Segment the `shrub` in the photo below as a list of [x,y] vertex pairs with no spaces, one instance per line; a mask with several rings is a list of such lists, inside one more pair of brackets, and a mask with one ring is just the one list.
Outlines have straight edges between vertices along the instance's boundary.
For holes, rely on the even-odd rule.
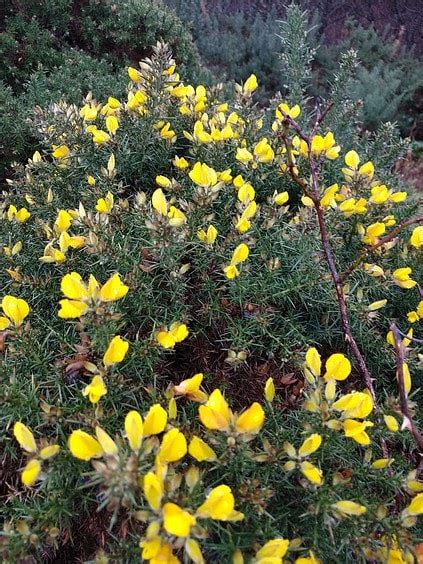
[[365,28],[353,20],[349,20],[346,24],[346,33],[344,39],[336,45],[328,46],[322,41],[317,52],[316,60],[319,67],[318,79],[322,88],[321,93],[326,93],[327,78],[333,75],[335,63],[339,58],[340,54],[352,49],[356,51],[360,64],[357,70],[357,74],[350,87],[350,95],[352,99],[362,101],[361,117],[364,128],[374,130],[383,122],[397,120],[404,134],[410,130],[413,124],[410,114],[411,107],[417,102],[417,98],[422,87],[421,75],[418,71],[422,63],[412,50],[407,50],[401,43],[401,39],[393,36],[388,28],[382,33],[378,33],[372,25]]
[[[70,103],[78,103],[91,90],[94,96],[104,97],[111,88],[118,97],[125,86],[120,69],[127,62],[136,63],[151,52],[150,46],[160,39],[167,41],[173,48],[178,63],[187,76],[199,75],[198,55],[189,34],[176,16],[157,2],[149,0],[126,1],[122,0],[115,2],[110,0],[94,1],[66,0],[42,2],[31,0],[27,2],[11,2],[5,11],[5,28],[0,39],[0,57],[3,62],[0,78],[3,82],[1,97],[2,113],[0,120],[0,132],[3,138],[0,171],[1,182],[9,173],[12,160],[27,159],[33,146],[27,122],[31,115],[34,105],[46,106],[54,100],[64,99]],[[8,87],[16,94],[14,99]]]
[[390,171],[401,149],[391,125],[358,141],[351,124],[349,140],[341,149],[327,125],[331,119],[335,134],[342,111],[323,113],[277,102],[261,110],[254,104],[255,75],[237,86],[233,102],[225,103],[218,88],[182,84],[167,46],[158,43],[153,58],[127,70],[131,79],[126,97],[86,98],[82,106],[61,102],[37,110],[30,129],[41,147],[25,165],[18,165],[1,204],[1,261],[2,439],[5,496],[2,559],[132,561],[140,557],[152,561],[242,561],[242,555],[257,562],[289,560],[299,562],[411,559],[417,537],[416,520],[422,508],[413,436],[398,424],[403,416],[411,427],[418,354],[409,328],[422,317],[415,281],[421,272],[422,228],[410,218],[417,206]]

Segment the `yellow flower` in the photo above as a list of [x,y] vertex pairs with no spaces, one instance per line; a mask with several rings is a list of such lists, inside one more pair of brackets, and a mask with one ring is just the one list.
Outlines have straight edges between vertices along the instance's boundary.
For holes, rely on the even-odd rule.
[[195,525],[196,521],[195,517],[175,504],[168,502],[163,507],[163,526],[167,533],[179,537],[189,537],[191,527]]
[[105,367],[108,367],[115,364],[122,362],[125,357],[129,347],[128,341],[124,340],[119,336],[115,336],[110,342],[108,348],[105,353],[103,357],[103,363]]
[[241,244],[237,246],[233,253],[231,260],[231,265],[236,265],[243,262],[248,258],[249,254],[249,250],[248,246],[244,243],[241,243]]
[[188,450],[189,454],[199,462],[206,461],[212,461],[217,459],[217,456],[214,450],[206,443],[200,438],[194,435],[189,445]]
[[86,386],[82,392],[84,396],[88,396],[91,403],[96,404],[100,399],[103,395],[107,394],[107,389],[105,384],[101,375],[95,375],[92,380],[90,384]]
[[114,273],[101,288],[99,292],[99,297],[101,301],[105,302],[109,302],[118,300],[124,297],[127,293],[129,288],[122,282],[118,273]]
[[111,437],[100,427],[96,425],[95,431],[97,439],[103,450],[105,454],[112,456],[118,453],[118,447]]
[[367,511],[366,507],[355,502],[347,500],[342,500],[332,504],[332,507],[343,516],[359,516],[363,514]]
[[344,432],[346,437],[349,437],[361,445],[366,446],[370,444],[370,438],[365,429],[368,427],[372,427],[373,423],[366,421],[357,421],[353,419],[346,419],[343,423]]
[[209,225],[206,232],[202,229],[197,232],[197,236],[200,241],[208,245],[212,245],[215,241],[218,234],[217,230],[213,225]]
[[208,397],[206,393],[200,390],[200,387],[204,377],[202,373],[199,373],[188,379],[184,380],[179,384],[173,387],[173,391],[177,394],[186,396],[194,401],[202,402],[206,401]]
[[370,311],[375,311],[382,308],[383,307],[387,304],[387,300],[385,299],[381,300],[379,300],[372,303],[367,306],[367,310]]
[[215,389],[210,396],[205,405],[199,406],[199,416],[201,421],[208,429],[224,431],[229,429],[229,426],[231,418],[231,414],[227,403],[221,393],[219,389]]
[[384,421],[388,429],[392,432],[397,432],[399,429],[399,424],[395,417],[394,417],[390,415],[384,415]]
[[322,438],[321,435],[314,433],[307,438],[300,447],[298,452],[300,457],[306,457],[315,452],[320,446],[322,442]]
[[404,388],[406,395],[410,394],[412,384],[411,380],[411,376],[407,362],[403,362],[402,369],[403,374]]
[[254,402],[249,408],[236,418],[235,423],[235,428],[238,433],[255,433],[259,432],[262,427],[264,423],[265,416],[264,411],[262,407],[258,402]]
[[119,127],[119,122],[115,115],[109,115],[106,119],[106,127],[108,131],[111,135],[114,135]]
[[345,418],[365,418],[373,411],[373,402],[370,394],[365,392],[352,392],[343,396],[332,404],[333,409],[342,411]]
[[71,214],[69,214],[66,210],[60,209],[57,216],[54,225],[55,232],[59,234],[63,232],[68,230],[72,223],[73,218]]
[[249,95],[257,89],[258,85],[258,83],[257,78],[255,74],[251,74],[247,80],[245,82],[243,86],[243,90],[242,90],[244,95]]
[[56,444],[52,444],[54,445],[49,445],[45,447],[40,450],[39,455],[42,460],[46,460],[54,456],[59,452],[60,448],[60,446]]
[[156,511],[160,508],[161,502],[163,495],[164,490],[163,487],[163,483],[155,473],[150,471],[144,475],[143,482],[143,492],[146,499],[152,509]]
[[321,372],[321,358],[316,348],[312,347],[307,350],[305,363],[304,368],[305,375],[307,379],[310,383],[313,383],[316,377],[320,376]]
[[21,422],[16,422],[14,425],[13,432],[16,439],[24,450],[31,453],[36,453],[37,449],[36,443],[33,435],[30,429]]
[[22,483],[26,486],[30,486],[34,484],[41,472],[41,465],[40,461],[36,459],[31,459],[26,465],[22,471],[21,475],[21,479]]
[[66,145],[62,145],[58,146],[53,145],[53,149],[52,156],[57,159],[64,159],[68,158],[70,154],[70,150],[69,149]]
[[378,205],[386,203],[386,202],[389,198],[389,191],[385,184],[384,186],[383,184],[379,185],[372,188],[371,191],[372,197],[371,195],[370,202],[371,202]]
[[419,515],[423,514],[423,493],[420,493],[416,495],[408,506],[405,511],[406,511],[408,515]]
[[180,157],[176,155],[172,161],[173,165],[177,168],[181,170],[184,170],[189,167],[189,163],[188,162],[184,157]]
[[391,202],[398,203],[405,201],[407,197],[407,192],[403,191],[399,192],[397,192],[390,194],[390,198],[389,198]]
[[253,154],[246,148],[244,147],[238,147],[237,150],[236,155],[236,159],[244,164],[249,162],[253,160],[254,158]]
[[133,410],[126,415],[124,424],[126,436],[128,440],[130,446],[132,450],[137,451],[140,449],[143,437],[143,421],[141,415],[137,411]]
[[61,308],[58,313],[58,317],[65,319],[71,319],[79,317],[85,314],[89,310],[89,305],[81,301],[75,300],[63,299],[59,301]]
[[397,268],[393,273],[393,277],[395,284],[402,288],[407,289],[411,289],[418,283],[410,278],[410,274],[412,273],[412,269],[408,267]]
[[225,276],[229,279],[233,279],[239,276],[239,272],[238,268],[234,265],[230,264],[232,265],[229,265],[223,269]]
[[[254,200],[255,196],[255,191],[253,187],[250,183],[246,183],[239,187],[237,194],[237,197],[239,201],[245,204],[248,204],[248,202],[252,202]],[[250,217],[254,216],[255,211]]]
[[359,156],[356,151],[352,150],[345,155],[345,164],[352,169],[357,169],[358,166],[360,162],[360,160]]
[[338,158],[340,150],[340,146],[335,145],[335,141],[334,136],[332,132],[328,132],[324,137],[319,135],[313,136],[311,144],[311,151],[317,156],[324,156],[331,160]]
[[345,164],[350,168],[343,168],[342,171],[347,181],[351,181],[356,173],[358,172],[359,175],[367,177],[368,181],[372,179],[374,174],[374,166],[372,162],[368,161],[358,168],[359,162],[360,164],[360,159],[356,151],[353,150],[348,152],[345,156]]
[[9,221],[13,221],[14,220],[20,223],[24,223],[31,217],[31,213],[25,208],[22,208],[18,210],[17,209],[14,205],[10,205],[7,212],[7,217]]
[[420,301],[415,311],[408,312],[407,315],[408,320],[410,323],[414,323],[418,321],[423,318],[423,300],[420,300]]
[[322,376],[326,379],[332,378],[336,380],[345,380],[349,375],[351,371],[351,363],[343,354],[339,353],[335,353],[330,356],[326,362],[325,366],[326,368],[326,373]]
[[168,210],[168,206],[165,195],[164,194],[161,188],[157,188],[154,192],[152,196],[152,205],[155,210],[161,215],[167,217]]
[[369,245],[373,245],[377,243],[379,237],[385,233],[386,227],[385,223],[379,222],[370,225],[366,228],[365,235],[362,239],[365,244]]
[[97,144],[101,144],[106,143],[111,140],[110,139],[110,135],[106,132],[102,130],[96,129],[92,131],[93,138],[93,142]]
[[183,433],[178,430],[179,429],[174,428],[167,432],[163,437],[159,453],[159,457],[161,461],[168,462],[174,462],[179,460],[184,457],[187,452],[187,444],[186,439]]
[[185,543],[185,550],[190,559],[196,564],[205,564],[205,561],[203,557],[199,543],[194,539],[188,539]]
[[300,463],[300,470],[303,475],[312,483],[316,485],[320,485],[323,480],[323,475],[321,470],[314,465],[308,461],[304,461]]
[[173,142],[176,140],[176,136],[175,131],[171,129],[171,125],[168,121],[160,130],[159,135],[160,133],[160,137],[171,142]]
[[68,440],[68,446],[73,456],[82,460],[87,461],[100,456],[103,454],[103,450],[99,442],[93,437],[87,433],[81,430],[73,431]]
[[1,306],[6,317],[7,318],[0,316],[0,331],[8,327],[11,321],[15,327],[21,326],[23,322],[29,313],[30,309],[28,303],[24,300],[20,298],[17,298],[11,295],[7,295],[2,298]]
[[172,181],[168,178],[167,177],[162,175],[158,175],[155,179],[157,185],[161,187],[166,189],[171,187],[172,183]]
[[208,187],[215,186],[218,180],[216,171],[205,163],[196,162],[193,167],[189,174],[189,176],[194,183],[200,186],[204,187]]
[[165,409],[159,404],[153,404],[150,408],[144,420],[144,434],[145,436],[158,434],[164,431],[167,423],[167,413]]
[[256,161],[263,163],[268,163],[272,161],[274,157],[274,152],[272,148],[269,144],[267,138],[264,138],[255,145],[254,150],[254,156]]
[[173,322],[168,331],[166,328],[160,331],[156,335],[156,339],[159,344],[164,348],[174,348],[175,344],[181,342],[186,339],[189,334],[188,329],[186,325],[179,322]]
[[377,278],[378,277],[384,276],[384,270],[379,266],[375,264],[364,263],[364,269],[366,273],[373,277]]
[[383,469],[391,465],[394,461],[394,459],[388,458],[381,458],[383,459],[378,459],[374,461],[371,465],[372,468],[375,469]]
[[282,562],[283,557],[285,556],[288,550],[290,542],[288,539],[279,538],[268,541],[256,554],[256,560],[258,564],[277,564],[278,562]]
[[307,557],[301,557],[296,559],[294,563],[295,564],[321,564],[321,560],[317,559],[313,552],[314,551],[309,551],[309,556]]
[[185,223],[186,221],[186,217],[184,213],[180,210],[174,206],[173,205],[169,207],[169,210],[167,215],[169,219],[169,224],[173,227],[179,227]]
[[277,193],[273,198],[274,201],[276,205],[282,206],[286,204],[287,203],[289,199],[289,195],[287,191],[285,191],[283,192]]
[[62,279],[61,284],[61,290],[64,295],[71,300],[86,301],[90,300],[90,293],[88,289],[82,280],[81,276],[77,272],[73,272],[65,275]]
[[113,207],[114,203],[114,197],[113,195],[109,190],[105,198],[99,198],[96,205],[95,209],[100,213],[109,214],[111,211]]
[[215,520],[228,521],[236,521],[241,520],[245,517],[242,513],[234,510],[235,502],[232,492],[229,486],[225,485],[221,485],[214,488],[208,495],[205,502],[197,509],[196,516],[202,518],[210,518]]
[[129,66],[127,70],[129,77],[133,82],[137,83],[141,82],[141,76],[138,70],[133,67]]
[[413,247],[417,248],[421,248],[423,245],[423,225],[415,228],[414,229],[410,238],[410,243]]
[[301,111],[300,106],[296,104],[290,108],[289,105],[285,103],[281,103],[278,107],[275,112],[276,117],[281,120],[285,119],[284,118],[284,114],[285,114],[293,119],[295,119],[300,115]]
[[274,383],[273,378],[269,377],[266,382],[264,392],[265,398],[269,403],[273,402],[275,395],[275,387]]

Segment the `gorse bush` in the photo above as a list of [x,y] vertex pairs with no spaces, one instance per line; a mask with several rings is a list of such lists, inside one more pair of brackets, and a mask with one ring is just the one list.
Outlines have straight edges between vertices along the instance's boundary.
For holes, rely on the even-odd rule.
[[341,111],[312,111],[301,98],[296,105],[279,100],[260,110],[253,99],[258,83],[255,74],[236,86],[233,102],[224,101],[220,87],[207,88],[183,83],[167,46],[160,42],[138,67],[128,67],[129,83],[125,96],[97,99],[89,93],[80,106],[62,102],[37,110],[31,126],[40,148],[25,165],[17,165],[1,204],[1,255],[2,436],[5,522],[0,547],[4,561],[412,562],[418,546],[417,516],[423,512],[422,485],[414,441],[422,441],[414,422],[419,340],[412,333],[423,316],[417,281],[421,273],[422,220],[415,216],[417,205],[390,171],[403,147],[388,124],[375,135],[359,139],[352,122],[348,141],[341,148],[336,137],[338,124],[343,137],[348,140],[348,126]]
[[53,101],[65,100],[70,103],[77,103],[91,90],[95,96],[104,97],[112,89],[116,96],[124,92],[125,84],[121,69],[125,63],[136,63],[151,52],[151,47],[157,40],[165,40],[172,47],[176,60],[188,77],[199,76],[200,70],[198,54],[190,35],[177,17],[158,2],[147,0],[113,2],[109,0],[94,1],[66,0],[42,2],[30,0],[24,3],[12,1],[4,10],[4,29],[0,37],[0,57],[2,61],[0,72],[0,106],[1,110],[0,127],[0,181],[7,177],[11,162],[24,160],[30,156],[34,143],[27,121],[36,105],[46,106]]

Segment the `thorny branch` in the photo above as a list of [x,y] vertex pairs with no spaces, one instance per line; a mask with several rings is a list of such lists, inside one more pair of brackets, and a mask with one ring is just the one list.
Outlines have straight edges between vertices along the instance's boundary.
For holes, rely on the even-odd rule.
[[[298,176],[292,157],[291,147],[285,131],[281,136],[287,148],[288,162],[288,168],[292,178],[305,192],[312,200],[317,216],[320,235],[325,256],[336,291],[338,305],[341,317],[341,322],[345,340],[351,349],[353,355],[357,363],[359,370],[372,397],[376,411],[379,410],[376,396],[371,375],[368,369],[363,356],[355,340],[351,330],[349,316],[347,308],[342,279],[337,269],[333,251],[330,242],[323,209],[320,203],[319,185],[318,172],[319,172],[318,165],[311,151],[311,137],[306,135],[296,121],[283,112],[285,120],[295,131],[301,139],[307,143],[311,176],[311,185]],[[328,107],[318,118],[313,129],[313,135],[331,107]]]
[[406,389],[405,391],[404,372],[404,363],[406,359],[406,350],[401,338],[401,333],[395,324],[393,322],[390,327],[394,338],[396,357],[396,368],[400,400],[400,407],[403,418],[403,428],[407,428],[412,434],[419,448],[421,456],[423,453],[423,436],[416,426],[413,420],[408,403]]

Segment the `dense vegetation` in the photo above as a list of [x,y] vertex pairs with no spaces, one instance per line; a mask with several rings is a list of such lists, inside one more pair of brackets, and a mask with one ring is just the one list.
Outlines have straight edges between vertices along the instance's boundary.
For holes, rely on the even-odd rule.
[[[233,84],[217,84],[202,70],[184,25],[160,5],[144,2],[67,2],[46,13],[36,1],[8,14],[6,41],[10,65],[4,75],[9,132],[8,179],[0,203],[0,298],[1,500],[4,520],[0,537],[0,554],[3,562],[137,562],[252,562],[263,564],[337,562],[414,562],[421,553],[423,490],[420,455],[423,443],[419,428],[422,353],[420,328],[423,317],[422,275],[423,223],[416,195],[395,172],[395,164],[409,148],[393,123],[375,123],[373,132],[362,128],[362,107],[356,96],[358,54],[348,46],[330,75],[330,58],[323,82],[327,99],[311,97],[315,84],[316,55],[307,14],[293,4],[278,28],[284,91],[269,101],[259,76],[247,72]],[[39,68],[35,53],[25,72],[13,63],[10,37],[29,45],[12,25],[28,16],[49,53]],[[157,43],[167,28],[156,14],[173,23],[175,32]],[[178,33],[187,33],[186,51],[172,51],[178,44]],[[21,153],[11,135],[18,130],[23,137]],[[152,30],[134,40],[141,23]],[[141,63],[124,63],[135,55]]]

